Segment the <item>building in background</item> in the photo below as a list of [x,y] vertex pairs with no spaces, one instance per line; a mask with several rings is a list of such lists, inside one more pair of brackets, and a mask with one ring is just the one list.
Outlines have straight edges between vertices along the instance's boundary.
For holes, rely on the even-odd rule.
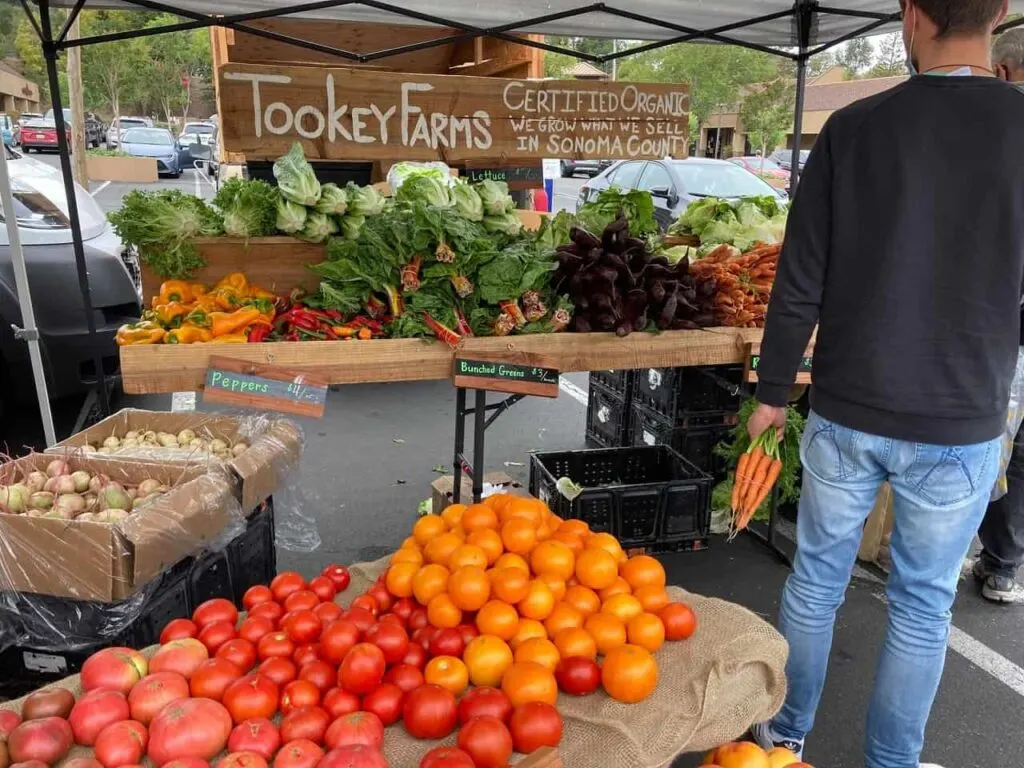
[[9,59],[0,62],[0,111],[12,116],[17,116],[24,112],[41,112],[39,86],[27,80],[21,75],[20,65]]

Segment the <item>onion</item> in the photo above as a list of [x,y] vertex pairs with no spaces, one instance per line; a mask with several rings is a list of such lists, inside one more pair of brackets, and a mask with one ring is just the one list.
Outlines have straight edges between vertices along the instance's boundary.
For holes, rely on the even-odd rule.
[[76,493],[69,493],[58,496],[53,505],[53,511],[57,512],[62,518],[72,519],[86,510],[86,503],[84,498],[80,495]]
[[95,522],[97,515],[91,512],[85,512],[75,517],[76,521],[83,522]]
[[39,518],[44,516],[45,512],[40,509],[29,509],[26,513],[26,517]]
[[165,448],[175,448],[180,447],[176,436],[168,433],[161,433],[156,437],[160,445]]
[[140,482],[137,489],[139,496],[145,497],[157,491],[160,487],[160,482],[154,479],[149,478]]
[[188,446],[196,437],[195,432],[190,429],[184,429],[177,434],[176,438],[179,446]]
[[125,489],[126,494],[134,501],[138,495],[138,489],[136,488],[130,487]]
[[35,508],[35,509],[44,510],[51,508],[54,502],[54,493],[45,491],[39,491],[30,495],[28,503],[30,509]]
[[234,445],[231,450],[234,456],[237,457],[246,451],[249,447],[245,442],[239,442]]
[[130,513],[124,509],[108,509],[96,515],[96,521],[99,522],[113,523],[118,522],[128,517]]
[[9,486],[4,486],[0,485],[0,511],[15,514],[20,514],[25,511],[30,495],[30,491],[26,485],[20,483],[16,483]]
[[96,494],[91,492],[88,492],[82,495],[85,501],[87,510],[91,510],[97,507],[98,503],[98,498]]
[[79,470],[72,473],[70,476],[74,484],[74,491],[77,493],[82,493],[88,490],[91,482],[91,477],[89,473],[83,470]]
[[120,439],[112,435],[106,438],[103,443],[103,446],[108,448],[115,449],[119,448],[121,443]]
[[47,476],[52,478],[60,475],[64,475],[68,474],[69,470],[67,463],[62,460],[57,459],[52,461],[47,465],[46,470]]
[[53,479],[53,484],[52,491],[59,496],[59,495],[77,492],[76,484],[71,475],[60,475]]
[[69,519],[63,517],[59,511],[51,509],[41,514],[40,517],[50,519]]
[[34,471],[29,473],[26,479],[25,484],[32,493],[43,490],[48,477],[44,472],[38,471]]
[[137,440],[141,437],[141,433],[136,430],[130,430],[125,434],[124,439],[132,439]]
[[220,438],[216,438],[211,441],[210,446],[210,450],[215,453],[228,450],[230,447],[226,441]]
[[96,453],[97,451],[96,447],[90,444],[85,444],[81,449],[84,454],[89,454]]
[[115,509],[130,509],[132,506],[132,500],[120,485],[115,482],[111,482],[98,494],[100,510]]
[[111,482],[109,476],[101,473],[100,474],[94,475],[90,481],[88,490],[94,494],[98,494]]

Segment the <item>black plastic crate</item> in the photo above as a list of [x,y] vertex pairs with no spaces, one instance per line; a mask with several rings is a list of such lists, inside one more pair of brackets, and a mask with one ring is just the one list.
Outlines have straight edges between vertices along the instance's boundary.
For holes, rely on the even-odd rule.
[[591,387],[596,384],[605,388],[606,390],[628,397],[635,377],[635,371],[629,370],[608,370],[606,371],[591,371],[589,379]]
[[629,402],[625,396],[609,390],[592,381],[589,390],[585,435],[588,444],[603,448],[620,447],[627,445],[629,437],[629,419],[630,415]]
[[630,417],[631,431],[629,443],[634,446],[668,445],[703,472],[712,476],[716,483],[725,478],[726,464],[725,460],[715,455],[713,450],[716,445],[728,436],[733,426],[720,421],[713,425],[702,424],[698,421],[675,425],[651,409],[639,403],[633,403]]
[[[667,445],[648,446],[535,454],[531,457],[530,492],[543,500],[562,518],[582,519],[595,531],[613,533],[625,549],[669,547],[708,535],[710,524],[710,492],[712,479]],[[567,477],[586,489],[570,503],[556,488],[557,479]]]
[[[673,422],[687,418],[692,414],[722,423],[722,418],[737,411],[739,407],[739,395],[731,392],[742,383],[742,368],[717,366],[708,368],[648,368],[635,372],[633,399]],[[705,370],[733,387],[728,389],[719,382],[705,374]]]

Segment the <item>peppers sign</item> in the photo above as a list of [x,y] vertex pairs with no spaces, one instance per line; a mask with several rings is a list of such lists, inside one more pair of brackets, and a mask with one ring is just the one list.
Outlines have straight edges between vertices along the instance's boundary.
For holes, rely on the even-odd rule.
[[468,160],[501,159],[500,166],[525,165],[544,158],[609,159],[685,157],[688,150],[689,89],[686,85],[609,82],[512,80],[497,78],[414,74],[314,67],[271,67],[228,63],[218,70],[222,135],[226,151],[243,153],[250,159],[274,159],[285,153],[294,141],[301,142],[308,158],[343,160],[442,160],[452,164]]
[[257,364],[220,356],[212,356],[209,361],[202,401],[258,410],[280,412],[316,418],[320,418],[324,415],[328,383],[325,379],[271,365]]

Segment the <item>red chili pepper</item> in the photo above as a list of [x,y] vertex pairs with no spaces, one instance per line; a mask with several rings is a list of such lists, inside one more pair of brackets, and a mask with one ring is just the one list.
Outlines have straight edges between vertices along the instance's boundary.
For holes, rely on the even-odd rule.
[[424,322],[433,332],[436,338],[453,347],[457,345],[461,340],[461,336],[436,320],[431,316],[429,312],[423,312],[423,318]]
[[253,343],[259,343],[267,340],[274,328],[272,325],[260,323],[261,324],[256,324],[251,327],[248,336],[248,342]]
[[288,341],[300,341],[298,330],[294,330],[287,333],[283,335],[283,340]]

